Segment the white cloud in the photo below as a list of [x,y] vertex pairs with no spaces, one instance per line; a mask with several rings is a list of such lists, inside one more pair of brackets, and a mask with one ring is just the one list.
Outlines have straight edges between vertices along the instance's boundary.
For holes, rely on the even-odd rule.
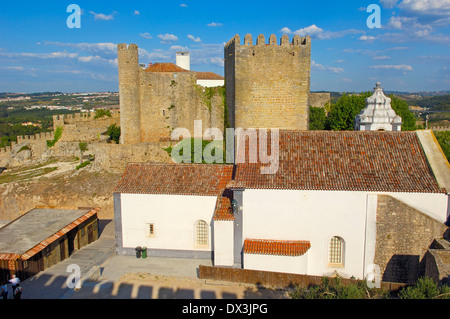
[[140,12],[137,10],[135,10],[133,14],[136,15],[140,15]]
[[48,59],[60,59],[64,58],[73,59],[78,57],[77,53],[60,52],[44,53],[13,53],[1,52],[0,50],[0,56],[11,58],[22,58],[20,57],[27,58]]
[[179,51],[189,51],[189,48],[188,47],[184,47],[179,45],[174,45],[170,47],[170,50]]
[[292,32],[289,28],[285,27],[281,29],[280,32],[284,34],[292,34]]
[[98,53],[112,55],[116,55],[117,53],[117,45],[114,43],[75,43],[53,42],[46,42],[43,44],[48,45],[52,45],[57,46],[74,48],[83,51],[96,54]]
[[23,71],[24,69],[24,67],[18,67],[13,66],[9,67],[0,67],[0,69],[7,70]]
[[209,24],[206,26],[213,27],[218,27],[223,25],[224,24],[220,23],[213,22]]
[[411,71],[414,69],[409,65],[378,65],[374,66],[371,66],[372,69],[391,69],[405,71]]
[[316,63],[313,59],[311,62],[311,67],[313,70],[320,71],[330,71],[333,73],[343,73],[344,71],[344,69],[340,67],[337,67],[325,66],[321,64]]
[[407,13],[419,16],[434,16],[438,17],[447,16],[447,18],[450,14],[450,1],[446,0],[404,0],[397,6],[402,10],[403,10]]
[[108,21],[109,20],[113,20],[114,18],[114,13],[109,15],[106,15],[102,13],[96,13],[92,11],[90,11],[91,14],[94,15],[94,19],[97,20],[104,20]]
[[185,4],[183,3],[179,5],[181,6],[179,7],[189,7]]
[[372,42],[377,39],[377,38],[373,36],[369,36],[363,35],[358,39],[361,41]]
[[[295,34],[293,35],[298,35],[303,37],[306,36],[310,36],[311,38],[322,39],[334,39],[343,37],[347,35],[365,33],[362,30],[350,29],[338,31],[327,31],[313,24],[313,25],[303,28],[297,30],[291,33]],[[291,30],[287,28],[281,29],[285,31]]]
[[192,35],[188,34],[190,35],[187,35],[188,38],[195,42],[201,42],[201,41],[200,37],[197,37],[197,38]]
[[167,34],[161,34],[157,37],[161,39],[161,43],[170,43],[178,41],[178,37],[172,34],[165,33]]
[[147,33],[140,33],[140,36],[146,39],[151,39],[153,38],[150,33],[146,32]]
[[384,56],[375,56],[374,55],[373,60],[387,60],[392,59],[388,56],[382,55]]
[[399,0],[380,0],[380,2],[384,9],[385,8],[391,9],[393,8],[397,5],[398,1]]

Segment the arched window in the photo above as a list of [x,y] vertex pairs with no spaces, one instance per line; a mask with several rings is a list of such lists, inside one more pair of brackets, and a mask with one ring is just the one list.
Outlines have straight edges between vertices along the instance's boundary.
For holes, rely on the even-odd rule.
[[343,259],[344,253],[343,255],[344,249],[344,241],[341,237],[335,236],[330,240],[329,249],[329,262],[330,266],[343,266],[344,261]]
[[200,220],[196,222],[196,227],[195,225],[196,231],[196,239],[195,244],[201,246],[207,246],[208,244],[208,225],[205,221],[201,220]]

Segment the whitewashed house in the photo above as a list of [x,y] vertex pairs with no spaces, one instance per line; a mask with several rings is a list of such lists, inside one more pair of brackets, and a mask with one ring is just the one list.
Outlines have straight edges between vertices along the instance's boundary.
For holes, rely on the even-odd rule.
[[[248,163],[232,165],[155,164],[131,164],[127,169],[115,192],[115,217],[118,254],[132,254],[136,246],[148,246],[150,256],[198,258],[212,257],[215,266],[220,266],[321,276],[336,274],[346,277],[364,278],[371,265],[378,264],[382,272],[395,274],[405,258],[417,255],[412,262],[416,267],[432,240],[443,235],[448,217],[448,163],[445,159],[427,156],[427,140],[415,132],[378,132],[362,131],[332,132],[310,131],[280,131],[279,156],[279,168],[276,174],[261,175],[261,163]],[[240,143],[241,147],[248,149],[248,144]],[[393,281],[397,277],[384,276]]]

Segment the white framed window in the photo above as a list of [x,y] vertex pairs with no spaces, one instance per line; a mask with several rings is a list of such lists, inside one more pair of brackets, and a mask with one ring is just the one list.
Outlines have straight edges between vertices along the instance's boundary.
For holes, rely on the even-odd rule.
[[329,245],[329,258],[328,262],[330,267],[343,267],[344,265],[344,241],[341,237],[335,236],[331,238]]
[[200,220],[196,222],[195,229],[195,245],[198,246],[207,246],[208,244],[208,225],[205,221],[201,220]]

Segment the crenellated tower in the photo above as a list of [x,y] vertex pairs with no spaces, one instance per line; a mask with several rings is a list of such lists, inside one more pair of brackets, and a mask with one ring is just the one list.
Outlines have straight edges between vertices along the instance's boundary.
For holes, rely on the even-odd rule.
[[227,89],[227,103],[229,111],[229,118],[231,126],[237,128],[274,128],[300,130],[308,130],[311,59],[311,37],[294,36],[290,43],[288,35],[283,35],[278,44],[276,36],[272,34],[266,42],[264,35],[258,35],[255,45],[251,35],[247,34],[242,45],[239,35],[234,36],[225,46],[225,77]]
[[121,135],[121,144],[133,144],[141,142],[141,127],[140,92],[139,60],[138,55],[138,46],[134,44],[127,45],[125,44],[118,44],[118,58],[119,80],[120,106],[121,115],[120,119]]

